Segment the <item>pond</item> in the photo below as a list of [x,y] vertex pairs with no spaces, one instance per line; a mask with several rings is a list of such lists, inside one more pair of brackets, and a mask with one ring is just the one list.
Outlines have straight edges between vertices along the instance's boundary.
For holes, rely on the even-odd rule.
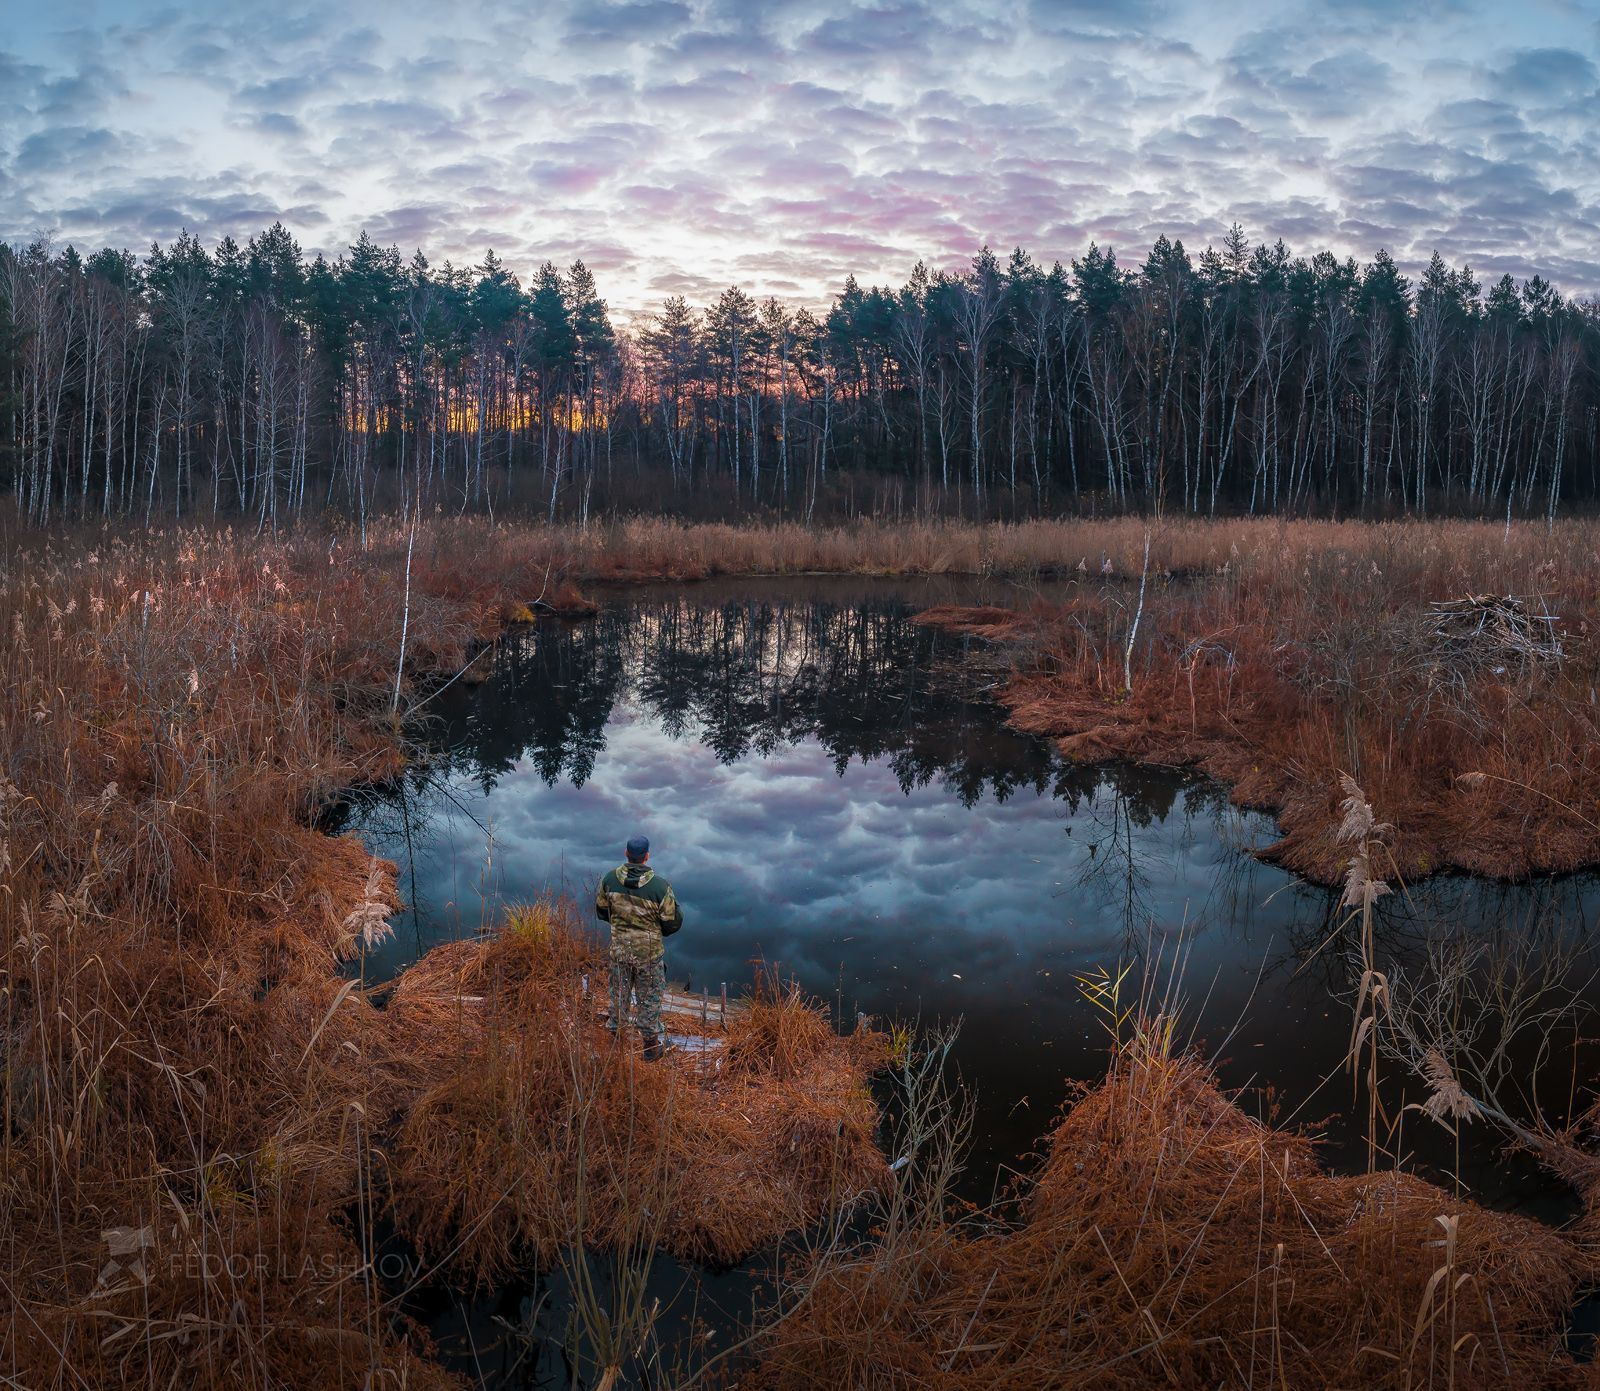
[[[839,1020],[961,1021],[954,1059],[977,1107],[965,1195],[983,1202],[1037,1153],[1072,1082],[1104,1075],[1107,1032],[1075,978],[1101,969],[1178,984],[1182,1034],[1204,1048],[1248,1108],[1323,1133],[1327,1162],[1347,1171],[1365,1166],[1365,1110],[1342,1067],[1351,1031],[1352,956],[1337,892],[1304,883],[1253,855],[1276,838],[1272,817],[1235,808],[1218,784],[1179,770],[1068,764],[1048,742],[1011,731],[992,693],[1005,676],[1003,658],[981,644],[913,624],[915,612],[937,602],[1014,602],[1026,597],[997,584],[803,579],[615,590],[591,622],[547,622],[518,631],[482,659],[486,681],[451,685],[430,704],[432,751],[395,787],[351,795],[333,818],[399,864],[407,908],[391,941],[360,965],[368,980],[388,978],[432,945],[495,922],[502,904],[565,890],[585,904],[631,834],[642,831],[685,908],[686,928],[668,943],[668,978],[693,989],[745,988],[759,960],[828,1002]],[[1421,980],[1440,941],[1469,941],[1535,968],[1559,957],[1571,989],[1593,994],[1591,940],[1600,882],[1588,875],[1513,886],[1439,877],[1381,899],[1377,946],[1386,970]],[[1569,1210],[1566,1194],[1527,1160],[1507,1161],[1498,1135],[1480,1124],[1454,1139],[1414,1113],[1401,1130],[1406,1161],[1484,1202],[1558,1219]],[[1507,1052],[1509,1071],[1564,1106],[1576,1056],[1570,1025],[1538,1079],[1527,1038]]]

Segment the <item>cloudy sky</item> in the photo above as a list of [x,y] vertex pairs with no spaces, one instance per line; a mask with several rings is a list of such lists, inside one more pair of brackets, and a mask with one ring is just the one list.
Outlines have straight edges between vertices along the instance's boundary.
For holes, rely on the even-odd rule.
[[1080,254],[1091,238],[1133,259],[1162,231],[1198,250],[1238,218],[1251,237],[1369,257],[1381,245],[1413,269],[1434,249],[1489,276],[1542,272],[1570,292],[1600,294],[1600,0],[1347,0],[1227,6],[1182,0],[983,0],[979,3],[687,0],[533,4],[191,0],[6,0],[0,19],[0,237],[142,246],[188,227],[209,241],[283,219],[307,249],[335,253],[362,228],[405,251],[475,263],[491,245],[519,272],[546,258],[587,260],[615,308],[630,310],[679,292],[704,299],[728,283],[820,303],[845,273],[899,283],[916,260],[956,266],[981,244],[1029,246],[1043,261]]

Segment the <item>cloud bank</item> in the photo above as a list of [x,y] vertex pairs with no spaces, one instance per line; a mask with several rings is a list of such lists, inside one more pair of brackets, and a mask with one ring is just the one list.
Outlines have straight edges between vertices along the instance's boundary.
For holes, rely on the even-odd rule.
[[1238,219],[1251,237],[1367,258],[1382,246],[1413,271],[1435,250],[1490,277],[1543,273],[1572,294],[1600,294],[1600,27],[1588,6],[1567,0],[1290,3],[1261,10],[1150,0],[1012,0],[1008,3],[680,0],[478,5],[218,3],[181,9],[151,0],[71,0],[0,20],[0,238],[22,242],[46,231],[79,244],[143,246],[187,227],[210,241],[282,219],[309,249],[336,254],[363,228],[404,251],[475,264],[491,246],[516,269],[582,256],[618,309],[649,308],[671,293],[707,298],[734,281],[758,293],[822,303],[845,275],[899,283],[916,260],[958,266],[983,242],[1065,260],[1094,240],[1137,258],[1162,231],[1198,249]]

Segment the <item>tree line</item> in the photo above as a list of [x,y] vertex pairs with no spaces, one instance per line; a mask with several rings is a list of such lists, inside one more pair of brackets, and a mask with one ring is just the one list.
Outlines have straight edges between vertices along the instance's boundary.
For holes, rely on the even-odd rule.
[[804,512],[837,506],[844,479],[878,479],[920,508],[996,516],[1095,508],[1185,511],[1548,515],[1594,498],[1600,397],[1600,302],[1566,299],[1541,277],[1489,287],[1436,255],[1414,285],[1382,250],[1367,264],[1250,243],[1239,227],[1195,258],[1163,235],[1135,268],[1095,244],[1067,265],[1040,266],[1020,248],[1003,262],[985,248],[959,273],[916,267],[903,287],[863,287],[850,277],[824,312],[755,298],[733,286],[702,308],[680,296],[620,331],[586,266],[542,264],[525,283],[491,252],[471,270],[380,247],[365,234],[338,259],[307,258],[280,223],[240,245],[226,237],[211,252],[188,233],[138,259],[127,251],[0,245],[0,476],[29,520],[238,513],[273,526],[315,509],[523,507],[584,520],[646,480],[656,502]]

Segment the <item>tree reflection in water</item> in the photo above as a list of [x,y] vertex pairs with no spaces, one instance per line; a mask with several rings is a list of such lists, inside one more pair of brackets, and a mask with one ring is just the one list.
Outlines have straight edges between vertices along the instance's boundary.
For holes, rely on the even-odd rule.
[[670,739],[697,738],[726,764],[813,738],[827,751],[840,771],[852,760],[887,759],[904,791],[938,777],[966,806],[1025,787],[1043,794],[1057,777],[1065,794],[1072,779],[1042,742],[1003,728],[963,653],[969,642],[950,640],[911,622],[904,603],[815,604],[751,603],[709,607],[683,598],[606,608],[591,623],[539,625],[513,636],[495,652],[491,684],[447,725],[443,741],[449,760],[488,788],[525,759],[549,785],[563,779],[581,787],[591,778],[612,714],[622,703],[642,709]]

